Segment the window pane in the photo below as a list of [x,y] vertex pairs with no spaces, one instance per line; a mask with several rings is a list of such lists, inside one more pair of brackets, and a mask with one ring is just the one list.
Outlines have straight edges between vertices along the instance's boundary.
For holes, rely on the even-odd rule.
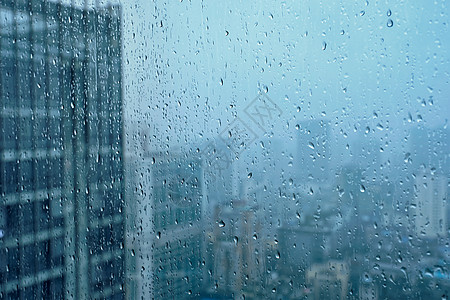
[[0,5],[0,299],[446,299],[449,295],[449,243],[450,131],[448,127],[450,58],[449,7],[445,0],[411,2],[333,1],[222,1],[50,0],[1,1]]

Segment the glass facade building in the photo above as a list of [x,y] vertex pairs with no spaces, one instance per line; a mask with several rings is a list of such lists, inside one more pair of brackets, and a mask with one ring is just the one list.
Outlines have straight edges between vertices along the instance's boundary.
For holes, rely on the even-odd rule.
[[45,1],[11,1],[1,0],[0,5],[0,148],[0,175],[1,189],[0,212],[0,299],[30,299],[34,298],[71,299],[97,298],[120,299],[124,297],[125,244],[124,239],[124,194],[122,142],[121,37],[121,7],[113,6],[96,9],[89,7],[82,8]]
[[183,299],[198,298],[201,290],[204,261],[204,240],[205,190],[203,161],[197,153],[172,153],[144,152],[142,157],[127,160],[130,164],[134,164],[136,172],[127,179],[134,188],[133,193],[128,196],[136,200],[128,206],[128,218],[132,226],[128,227],[127,236],[131,238],[129,242],[130,250],[134,255],[130,258],[128,296],[132,299]]

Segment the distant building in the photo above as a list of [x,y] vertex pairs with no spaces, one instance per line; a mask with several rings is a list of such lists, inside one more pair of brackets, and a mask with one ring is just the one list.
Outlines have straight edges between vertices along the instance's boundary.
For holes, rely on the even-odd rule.
[[411,164],[413,173],[417,173],[421,169],[425,169],[436,170],[445,176],[450,177],[450,130],[447,128],[436,128],[416,127],[411,130],[410,137],[410,152],[406,153],[404,159]]
[[203,221],[202,212],[205,196],[205,187],[203,177],[203,162],[198,155],[191,153],[158,153],[146,152],[142,158],[137,158],[131,163],[135,165],[135,177],[129,180],[133,186],[135,203],[129,206],[128,216],[133,225],[127,228],[133,255],[130,265],[130,283],[129,299],[187,299],[198,297],[201,285],[203,248]]
[[307,272],[306,277],[306,281],[310,284],[313,291],[314,299],[346,299],[347,297],[350,271],[347,262],[333,260],[326,262],[312,265]]
[[[205,183],[207,187],[207,206],[209,211],[212,212],[216,205],[229,205],[233,199],[237,197],[239,190],[239,181],[237,169],[237,164],[233,156],[232,150],[218,140],[214,140],[205,145],[202,154],[205,161],[204,162]],[[210,213],[209,217],[213,217],[211,213]]]
[[380,202],[381,195],[380,188],[369,180],[363,174],[366,172],[357,165],[345,165],[339,171],[339,177],[337,178],[338,194],[340,200],[339,203],[340,209],[346,213],[350,212],[360,220],[366,221],[379,219],[380,209],[378,202]]
[[49,1],[1,1],[0,6],[0,104],[0,298],[5,299],[94,299],[99,298],[124,299],[124,262],[125,254],[124,231],[125,222],[124,207],[121,66],[121,8],[117,6],[81,9]]
[[351,149],[352,159],[352,163],[361,169],[361,174],[368,182],[375,183],[381,182],[382,176],[382,169],[381,149],[382,147],[378,138],[374,136],[371,130],[368,126],[364,129],[364,125],[363,124],[361,130],[359,130],[355,140],[352,144]]
[[423,172],[418,174],[415,181],[416,193],[414,201],[416,205],[415,226],[416,230],[416,234],[420,237],[434,238],[447,236],[447,181],[444,176],[427,172]]
[[277,229],[277,236],[279,240],[279,247],[281,256],[278,271],[282,274],[287,274],[296,284],[305,282],[307,268],[316,263],[321,263],[328,255],[328,251],[333,248],[332,229],[326,224],[322,223],[318,226],[302,224],[303,225],[284,226]]
[[212,270],[212,277],[209,284],[207,292],[221,296],[230,296],[239,297],[243,295],[256,295],[261,292],[265,282],[266,268],[266,251],[268,247],[265,243],[261,231],[261,220],[258,219],[257,211],[259,207],[253,207],[242,202],[237,202],[231,207],[224,207],[216,206],[214,217],[216,221],[213,231],[209,233],[209,246],[207,250],[208,264]]
[[297,154],[296,165],[299,183],[301,184],[310,183],[325,184],[330,178],[330,130],[328,120],[307,120],[299,123],[299,127],[297,145]]

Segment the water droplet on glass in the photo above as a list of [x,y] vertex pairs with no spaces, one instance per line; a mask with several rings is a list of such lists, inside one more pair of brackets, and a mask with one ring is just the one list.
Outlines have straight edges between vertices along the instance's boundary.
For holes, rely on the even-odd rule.
[[222,220],[218,222],[219,227],[221,228],[225,227],[225,222]]
[[389,9],[388,8],[387,15],[389,18],[392,14],[391,10]]
[[387,27],[392,27],[393,25],[393,20],[392,19],[388,19],[387,23]]

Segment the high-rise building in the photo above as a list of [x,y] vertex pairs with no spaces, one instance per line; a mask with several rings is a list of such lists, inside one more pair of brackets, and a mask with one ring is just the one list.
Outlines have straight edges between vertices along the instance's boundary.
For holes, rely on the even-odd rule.
[[417,176],[415,181],[416,187],[416,195],[415,199],[416,209],[415,222],[416,232],[419,237],[434,238],[439,237],[445,237],[447,233],[447,213],[446,209],[447,185],[447,181],[444,176],[437,174],[431,174],[431,172],[423,172]]
[[205,187],[203,177],[203,161],[197,153],[174,153],[144,152],[142,157],[135,157],[132,163],[135,167],[134,178],[129,180],[133,186],[135,203],[130,203],[128,214],[133,226],[128,226],[128,234],[134,255],[132,259],[130,277],[131,282],[130,299],[186,299],[198,297],[201,289],[203,245],[203,213],[205,196]]
[[418,237],[434,238],[438,236],[446,236],[447,230],[447,221],[448,207],[446,198],[449,191],[448,185],[446,183],[450,175],[449,134],[449,129],[445,127],[428,128],[423,126],[412,127],[409,139],[410,152],[405,154],[404,160],[413,176],[410,182],[411,196],[416,205],[414,223]]
[[123,193],[124,189],[123,172],[121,62],[121,10],[119,6],[78,8],[48,1],[0,1],[0,190],[0,299],[80,299],[95,298],[122,299],[124,295],[124,261],[125,255],[124,228],[125,222]]

